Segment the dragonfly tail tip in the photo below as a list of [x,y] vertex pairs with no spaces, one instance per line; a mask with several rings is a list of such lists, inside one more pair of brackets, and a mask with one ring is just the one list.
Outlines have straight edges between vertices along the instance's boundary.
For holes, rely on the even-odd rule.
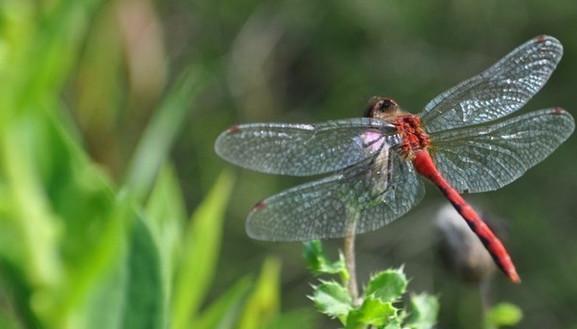
[[508,273],[509,278],[512,282],[516,284],[520,284],[521,283],[521,279],[517,272],[516,271],[512,271],[514,272]]

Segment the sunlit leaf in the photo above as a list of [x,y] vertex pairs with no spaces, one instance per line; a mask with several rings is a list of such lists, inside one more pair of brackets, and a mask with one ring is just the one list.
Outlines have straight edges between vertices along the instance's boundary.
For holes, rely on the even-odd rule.
[[365,290],[365,296],[373,296],[384,302],[389,302],[397,300],[405,293],[408,282],[405,275],[401,269],[389,269],[376,274],[371,277]]
[[267,258],[263,264],[260,276],[254,289],[250,296],[249,296],[238,326],[239,329],[259,329],[267,326],[278,316],[280,307],[280,270],[281,266],[280,261],[274,258]]
[[90,21],[89,17],[93,14],[102,0],[88,0],[84,1],[64,0],[56,3],[52,9],[45,17],[31,35],[28,42],[21,44],[22,48],[14,58],[9,75],[11,79],[9,84],[0,83],[1,95],[11,95],[7,98],[0,97],[2,106],[0,113],[4,114],[8,111],[18,111],[35,109],[40,110],[37,104],[55,99],[77,57],[82,38]]
[[167,292],[166,299],[170,298],[170,293],[172,286],[172,281],[174,274],[174,263],[176,260],[178,249],[181,244],[181,234],[186,216],[186,211],[182,194],[177,178],[174,171],[171,166],[165,166],[158,176],[146,207],[146,220],[160,253],[161,266],[163,273],[164,291]]

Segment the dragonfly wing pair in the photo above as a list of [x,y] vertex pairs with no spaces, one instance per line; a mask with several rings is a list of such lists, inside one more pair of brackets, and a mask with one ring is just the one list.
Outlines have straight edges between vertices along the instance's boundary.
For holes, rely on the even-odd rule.
[[424,194],[424,189],[411,164],[399,158],[399,154],[390,150],[399,141],[395,126],[380,120],[365,118],[355,118],[310,125],[290,124],[251,124],[232,127],[217,138],[215,149],[220,156],[240,166],[265,173],[299,176],[306,176],[331,173],[328,177],[295,187],[259,202],[252,210],[247,219],[247,232],[251,237],[263,240],[286,241],[303,241],[317,239],[341,237],[345,235],[351,221],[355,221],[355,232],[360,233],[374,230],[405,214]]
[[552,108],[533,112],[515,117],[501,122],[434,133],[431,138],[435,146],[432,150],[434,159],[437,167],[448,182],[459,192],[474,193],[496,190],[512,182],[518,178],[530,168],[543,160],[571,135],[574,129],[574,122],[572,116],[564,110],[557,108]]
[[570,136],[574,129],[574,121],[570,114],[559,108],[547,109],[504,120],[498,120],[521,108],[546,83],[562,57],[563,49],[558,40],[549,36],[539,36],[523,44],[487,70],[439,95],[428,104],[421,115],[422,120],[431,137],[433,157],[438,168],[451,185],[460,192],[482,192],[496,190],[512,182],[519,177],[527,170],[545,158]]

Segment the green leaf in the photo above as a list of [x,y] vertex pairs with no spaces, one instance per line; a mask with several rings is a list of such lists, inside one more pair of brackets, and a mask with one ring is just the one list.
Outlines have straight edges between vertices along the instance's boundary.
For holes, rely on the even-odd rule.
[[428,329],[433,328],[436,323],[437,319],[437,315],[439,310],[439,303],[437,298],[433,296],[426,294],[419,294],[417,295],[412,295],[410,302],[411,305],[410,310],[410,315],[408,319],[408,326],[412,329]]
[[365,290],[365,296],[373,296],[379,299],[383,302],[392,302],[397,300],[402,297],[406,290],[408,282],[406,277],[402,270],[403,269],[391,269],[380,272],[371,277]]
[[206,84],[208,79],[208,73],[198,68],[193,67],[184,72],[176,84],[166,97],[164,102],[156,113],[147,129],[141,139],[137,147],[127,174],[125,185],[139,198],[143,197],[148,194],[151,185],[157,172],[167,156],[175,138],[180,130],[190,106],[191,101],[197,96]]
[[225,211],[233,184],[233,177],[226,171],[220,176],[208,195],[192,216],[191,221],[185,233],[180,261],[176,268],[176,276],[174,284],[172,303],[172,326],[176,329],[187,328],[187,324],[193,319],[199,306],[208,290],[213,279],[220,246],[222,226]]
[[344,318],[353,309],[352,300],[345,287],[338,283],[333,281],[321,281],[320,286],[313,286],[314,292],[310,298],[321,312],[333,318]]
[[164,304],[162,284],[162,275],[160,269],[160,262],[157,248],[148,229],[143,221],[139,218],[134,224],[132,232],[127,262],[128,270],[127,285],[125,294],[126,298],[123,313],[123,324],[122,328],[128,328],[141,329],[148,328],[152,329],[157,328],[163,328],[164,322]]
[[314,240],[309,242],[304,243],[304,256],[308,264],[309,268],[315,275],[328,274],[339,274],[344,281],[350,277],[346,268],[342,254],[341,253],[338,261],[332,262],[327,258],[323,251],[321,242],[318,240]]
[[91,291],[87,314],[81,319],[82,323],[75,323],[68,326],[71,328],[108,328],[112,329],[137,328],[163,328],[166,321],[166,314],[165,293],[162,280],[161,265],[157,248],[144,221],[129,208],[134,219],[132,227],[126,234],[125,240],[115,246],[115,251],[121,255],[116,263]]
[[238,326],[239,329],[259,329],[267,326],[278,316],[280,300],[280,270],[281,266],[279,261],[274,258],[267,258],[262,267],[261,273],[255,288],[248,299],[243,313]]
[[226,292],[213,303],[199,316],[197,321],[191,324],[190,328],[201,329],[232,329],[236,326],[241,309],[248,293],[253,285],[253,280],[246,277],[240,279],[237,283]]
[[359,308],[351,312],[350,313],[347,319],[347,329],[364,328],[368,325],[377,326],[382,326],[392,321],[396,317],[398,310],[389,302],[384,302],[379,299],[372,297],[367,297]]
[[514,326],[518,324],[522,319],[523,315],[522,310],[517,306],[513,304],[509,303],[500,303],[491,308],[487,315],[487,322],[493,327],[499,328],[505,326]]
[[85,303],[93,285],[110,265],[115,263],[119,255],[117,249],[118,241],[124,238],[127,217],[116,211],[118,206],[106,180],[96,168],[88,162],[75,143],[63,130],[50,111],[28,113],[14,118],[3,131],[10,135],[0,135],[0,172],[3,178],[5,196],[10,200],[1,219],[2,234],[12,235],[13,248],[2,250],[8,259],[15,260],[28,283],[35,288],[34,312],[44,323],[52,323],[57,327],[63,327],[84,312]]

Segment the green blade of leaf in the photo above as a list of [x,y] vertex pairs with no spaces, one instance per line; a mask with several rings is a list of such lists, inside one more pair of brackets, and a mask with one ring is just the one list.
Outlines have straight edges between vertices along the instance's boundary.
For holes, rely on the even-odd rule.
[[[18,124],[13,124],[0,132],[0,149],[1,173],[9,190],[10,206],[8,217],[15,221],[15,229],[14,233],[20,241],[18,245],[20,259],[18,263],[22,266],[21,271],[26,276],[26,280],[32,285],[42,287],[57,286],[62,277],[62,268],[58,254],[58,237],[55,217],[50,208],[50,203],[43,189],[42,182],[36,171],[33,154],[29,152],[23,152],[22,146],[29,146],[33,143],[36,136],[29,133],[27,129],[22,129],[28,122]],[[20,142],[13,143],[14,138]]]
[[263,264],[260,276],[258,280],[255,288],[249,297],[239,323],[238,329],[258,329],[263,328],[270,324],[278,315],[280,306],[280,287],[279,283],[280,279],[280,261],[274,258],[267,258]]
[[42,108],[35,106],[56,98],[65,80],[79,53],[78,49],[91,17],[95,12],[102,0],[89,0],[83,1],[67,0],[58,2],[54,6],[35,29],[30,30],[34,32],[27,38],[27,42],[19,44],[22,48],[14,50],[14,59],[8,73],[10,84],[0,83],[0,101],[1,115],[11,112],[34,109],[38,110]]
[[408,282],[406,277],[402,270],[403,269],[390,269],[378,273],[371,277],[365,290],[366,296],[373,296],[379,299],[383,302],[390,302],[398,300],[406,291]]
[[160,262],[157,248],[145,223],[140,218],[135,221],[131,235],[130,247],[127,261],[128,271],[127,283],[125,295],[125,304],[123,312],[123,324],[122,328],[133,329],[139,329],[148,328],[152,329],[164,327],[165,316],[162,283],[162,275],[160,269]]
[[211,283],[213,277],[220,246],[220,239],[225,210],[233,185],[233,178],[229,172],[223,172],[206,198],[192,216],[191,221],[186,231],[183,243],[180,262],[176,268],[176,276],[174,284],[172,303],[172,327],[178,329],[187,328],[187,324],[192,320]]
[[326,282],[322,281],[320,285],[313,287],[314,291],[313,295],[309,298],[314,302],[316,307],[323,313],[334,318],[345,318],[349,312],[353,309],[352,300],[345,287],[338,283],[333,281]]
[[73,323],[67,327],[72,328],[84,328],[88,329],[107,328],[113,329],[136,328],[164,328],[166,321],[166,305],[164,301],[165,292],[163,287],[161,267],[158,251],[150,232],[143,219],[132,212],[130,213],[133,218],[133,227],[126,233],[125,240],[116,245],[115,251],[121,255],[117,263],[110,267],[106,274],[91,291],[88,309],[84,317],[80,318],[82,323]]
[[187,70],[166,97],[164,102],[156,113],[141,139],[137,147],[126,176],[125,185],[139,198],[146,196],[157,172],[167,156],[175,138],[180,130],[190,106],[191,101],[199,94],[208,81],[208,73],[198,68],[194,67]]
[[186,216],[186,211],[183,198],[179,184],[175,173],[171,166],[165,166],[161,171],[157,179],[148,202],[146,210],[146,220],[160,253],[160,257],[162,265],[164,288],[166,292],[167,304],[172,288],[172,281],[174,274],[174,265],[181,242],[181,234]]

